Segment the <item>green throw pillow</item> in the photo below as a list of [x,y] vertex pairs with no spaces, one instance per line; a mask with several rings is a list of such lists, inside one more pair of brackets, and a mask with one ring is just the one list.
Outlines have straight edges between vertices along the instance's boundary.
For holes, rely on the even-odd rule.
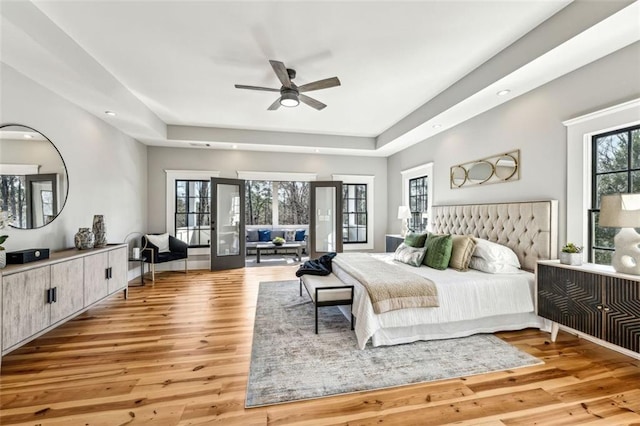
[[425,265],[435,269],[443,270],[447,268],[449,263],[452,251],[452,239],[451,235],[445,235],[429,234],[426,244],[427,251],[423,261]]
[[428,237],[428,233],[421,234],[412,232],[408,232],[405,237],[404,243],[408,246],[416,248],[423,248]]

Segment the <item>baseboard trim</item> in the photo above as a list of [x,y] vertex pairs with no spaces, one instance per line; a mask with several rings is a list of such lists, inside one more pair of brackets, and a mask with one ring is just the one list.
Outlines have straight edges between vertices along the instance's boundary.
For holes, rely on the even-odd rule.
[[590,341],[606,348],[619,352],[623,354],[631,357],[640,360],[640,353],[635,352],[600,339],[563,325],[559,325],[560,329],[568,333]]

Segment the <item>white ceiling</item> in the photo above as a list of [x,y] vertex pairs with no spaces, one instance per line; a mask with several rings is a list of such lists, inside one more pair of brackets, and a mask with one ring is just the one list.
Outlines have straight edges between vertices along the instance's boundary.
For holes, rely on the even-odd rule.
[[[595,10],[583,23],[569,22],[587,13],[584,5],[570,4],[569,0],[529,1],[351,1],[154,1],[2,1],[0,60],[145,143],[166,146],[190,146],[207,143],[212,147],[294,151],[317,150],[328,153],[388,155],[639,39],[638,2],[620,2],[610,11]],[[338,75],[343,86],[307,93],[329,106],[320,112],[304,105],[267,112],[278,93],[234,89],[235,84],[281,87],[267,60],[276,59],[297,70],[297,85]],[[500,100],[494,93],[505,87],[513,92]],[[545,28],[529,32],[554,15]],[[117,112],[116,118],[104,115],[105,109]]]

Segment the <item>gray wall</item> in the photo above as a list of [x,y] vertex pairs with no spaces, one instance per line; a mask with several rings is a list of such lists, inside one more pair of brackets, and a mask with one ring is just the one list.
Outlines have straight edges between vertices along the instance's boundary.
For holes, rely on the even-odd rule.
[[332,174],[374,175],[375,195],[374,193],[375,211],[374,225],[375,233],[375,251],[384,251],[384,236],[387,220],[386,214],[387,186],[387,160],[382,158],[343,156],[331,156],[315,154],[295,154],[264,152],[212,150],[195,148],[178,148],[148,147],[148,171],[149,193],[148,198],[149,230],[155,232],[164,232],[166,225],[166,177],[165,170],[207,170],[220,172],[220,177],[237,178],[236,171],[283,172],[317,173],[317,180],[332,180]]
[[[400,226],[393,213],[401,203],[401,171],[433,161],[433,205],[459,204],[552,199],[559,199],[559,241],[565,241],[566,217],[567,148],[565,120],[640,97],[640,42],[632,45],[562,77],[392,156],[388,160],[388,203],[387,212],[389,232],[398,232]],[[514,150],[520,148],[520,181],[450,189],[449,172],[451,166]]]
[[10,235],[3,245],[9,251],[40,247],[58,250],[74,246],[73,238],[79,227],[91,227],[94,214],[104,214],[106,223],[108,242],[121,242],[129,232],[146,230],[147,158],[145,146],[117,130],[102,120],[83,110],[4,64],[0,64],[0,86],[2,90],[0,105],[0,124],[21,124],[35,128],[45,135],[56,145],[67,166],[69,181],[68,199],[60,215],[51,224],[39,229],[31,230],[3,229],[0,233]]

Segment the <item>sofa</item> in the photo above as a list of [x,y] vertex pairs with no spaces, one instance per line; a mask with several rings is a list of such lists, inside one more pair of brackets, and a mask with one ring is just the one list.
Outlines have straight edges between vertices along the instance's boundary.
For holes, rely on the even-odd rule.
[[[286,243],[293,243],[300,244],[303,253],[306,252],[308,237],[306,229],[276,229],[258,228],[254,229],[246,229],[246,251],[247,255],[256,253],[255,247],[259,244],[266,244],[272,242],[273,239],[277,237],[284,238]],[[288,252],[295,253],[295,249],[279,248],[273,251],[282,252]]]

